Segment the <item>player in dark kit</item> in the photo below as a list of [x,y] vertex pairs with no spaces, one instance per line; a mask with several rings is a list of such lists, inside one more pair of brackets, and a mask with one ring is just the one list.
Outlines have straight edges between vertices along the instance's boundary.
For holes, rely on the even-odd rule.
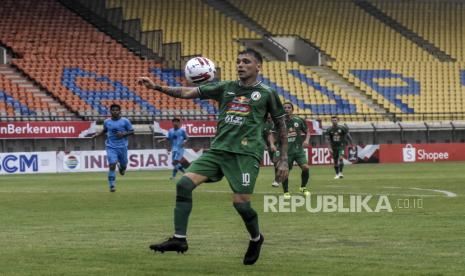
[[262,134],[267,114],[270,113],[278,130],[281,144],[281,153],[277,172],[279,179],[286,179],[288,174],[287,159],[287,132],[285,127],[284,112],[281,102],[276,92],[259,81],[258,76],[262,62],[262,56],[251,48],[238,53],[236,64],[237,72],[239,77],[239,81],[225,81],[203,85],[196,87],[172,87],[160,86],[147,77],[142,77],[137,80],[147,87],[173,97],[188,99],[199,98],[216,100],[219,104],[219,114],[217,132],[209,150],[191,164],[185,175],[177,182],[176,197],[176,206],[174,212],[174,225],[175,231],[173,237],[164,242],[149,246],[152,250],[161,252],[170,251],[185,252],[188,248],[186,237],[188,220],[192,207],[192,191],[199,185],[206,182],[216,182],[226,177],[233,192],[233,205],[243,220],[250,235],[249,246],[243,260],[244,265],[254,264],[258,259],[264,238],[259,230],[257,213],[251,206],[251,199],[258,173],[265,145]]
[[[283,104],[286,115],[286,125],[288,133],[288,162],[289,170],[292,169],[294,161],[298,164],[301,169],[301,181],[300,192],[306,196],[310,196],[310,192],[307,190],[307,186],[309,179],[309,167],[307,157],[307,155],[303,149],[309,146],[310,133],[305,121],[300,117],[293,115],[294,108],[292,102],[286,102]],[[288,189],[288,178],[282,183],[285,198],[290,198],[291,196]]]
[[338,124],[339,120],[337,116],[333,116],[331,119],[332,125],[331,127],[327,129],[325,133],[327,141],[330,146],[329,149],[332,154],[334,162],[334,167],[336,174],[334,178],[337,179],[343,178],[343,169],[344,165],[343,161],[344,157],[345,149],[348,141],[351,146],[353,145],[352,138],[347,127],[342,125]]

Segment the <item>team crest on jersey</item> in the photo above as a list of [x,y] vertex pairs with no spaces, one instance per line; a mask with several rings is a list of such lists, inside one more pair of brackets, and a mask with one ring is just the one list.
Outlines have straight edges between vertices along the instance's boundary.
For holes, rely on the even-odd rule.
[[257,101],[261,98],[261,93],[257,91],[253,91],[255,92],[252,92],[251,97],[252,100]]
[[294,124],[295,129],[296,128],[300,127],[299,126],[299,125],[296,121]]

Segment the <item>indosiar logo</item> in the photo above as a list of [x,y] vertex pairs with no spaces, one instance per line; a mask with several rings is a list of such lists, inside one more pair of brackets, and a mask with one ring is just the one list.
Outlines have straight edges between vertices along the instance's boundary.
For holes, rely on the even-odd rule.
[[3,155],[3,157],[0,157],[0,171],[3,171],[7,173],[25,172],[27,171],[38,172],[38,154],[33,154],[29,156],[21,154],[19,155],[9,154],[7,155]]

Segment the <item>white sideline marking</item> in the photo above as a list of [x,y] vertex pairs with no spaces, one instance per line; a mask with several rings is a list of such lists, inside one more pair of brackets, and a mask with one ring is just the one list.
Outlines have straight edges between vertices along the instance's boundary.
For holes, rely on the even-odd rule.
[[[392,193],[376,193],[378,194],[370,193],[349,193],[343,192],[345,193],[336,193],[339,195],[366,195],[389,196],[422,197],[436,197],[441,195],[432,194],[426,195],[428,194],[414,194]],[[50,191],[44,190],[38,191],[24,190],[22,191],[0,191],[0,193],[7,193],[11,194],[18,193],[77,193],[74,191]],[[216,193],[229,194],[233,194],[232,191],[210,190],[201,190],[196,193]],[[281,195],[281,192],[254,192],[254,194],[263,195]],[[171,190],[161,190],[143,191],[146,192],[162,192],[175,193],[175,189]],[[325,190],[317,193],[311,193],[315,195],[319,195],[334,194],[329,191],[326,194]],[[99,191],[97,192],[108,193],[107,189]],[[124,191],[124,193],[132,193],[132,191]],[[292,193],[295,194],[300,194],[298,193]]]
[[[336,194],[345,195],[375,195],[382,196],[380,195],[395,196],[405,196],[432,197],[439,196],[441,195],[429,194],[416,194],[394,193],[380,193],[376,194],[370,193],[360,193],[340,192]],[[422,191],[428,191],[432,192],[441,193],[448,197],[457,197],[457,194],[449,191],[443,190],[431,189],[415,188],[390,187],[382,187],[388,189],[406,189]],[[0,190],[0,193],[69,193],[75,193],[75,191],[66,191],[34,190],[12,191],[4,190]],[[212,190],[202,190],[198,192],[215,193],[223,193],[232,194],[232,191]],[[271,195],[275,194],[278,195],[282,192],[254,192],[254,194]],[[163,189],[159,190],[152,190],[158,192],[175,192],[175,190],[170,190]],[[326,186],[326,188],[335,188],[344,187],[346,186]],[[312,194],[326,194],[322,190],[321,192]],[[103,192],[107,192],[106,190]]]
[[457,194],[454,193],[449,191],[443,190],[430,189],[416,188],[409,188],[415,190],[431,191],[445,194],[447,198],[448,197],[457,197]]

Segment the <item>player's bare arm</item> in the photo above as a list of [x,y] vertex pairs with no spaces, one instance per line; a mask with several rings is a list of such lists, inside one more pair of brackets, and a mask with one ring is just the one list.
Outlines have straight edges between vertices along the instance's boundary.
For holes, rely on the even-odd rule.
[[126,137],[134,134],[134,130],[129,130],[131,131],[120,132],[116,133],[116,136],[120,138]]
[[284,181],[288,176],[289,171],[288,164],[288,158],[287,151],[288,153],[287,129],[285,121],[285,117],[283,116],[284,117],[274,119],[274,122],[277,130],[280,147],[280,157],[278,162],[276,176],[278,177],[278,181]]
[[274,134],[270,132],[268,135],[268,141],[270,146],[270,150],[273,152],[276,152],[277,150],[275,143],[275,141]]
[[162,86],[156,83],[148,77],[139,77],[137,80],[139,84],[141,84],[145,86],[150,89],[156,90],[162,93],[172,97],[185,99],[189,99],[198,98],[199,96],[199,91],[197,87],[178,87]]
[[96,133],[90,138],[96,138],[105,134],[106,134],[107,130],[106,128],[103,128],[102,131]]
[[309,145],[310,140],[311,136],[310,129],[307,129],[306,133],[305,134],[305,138],[302,146],[305,148],[307,148]]

